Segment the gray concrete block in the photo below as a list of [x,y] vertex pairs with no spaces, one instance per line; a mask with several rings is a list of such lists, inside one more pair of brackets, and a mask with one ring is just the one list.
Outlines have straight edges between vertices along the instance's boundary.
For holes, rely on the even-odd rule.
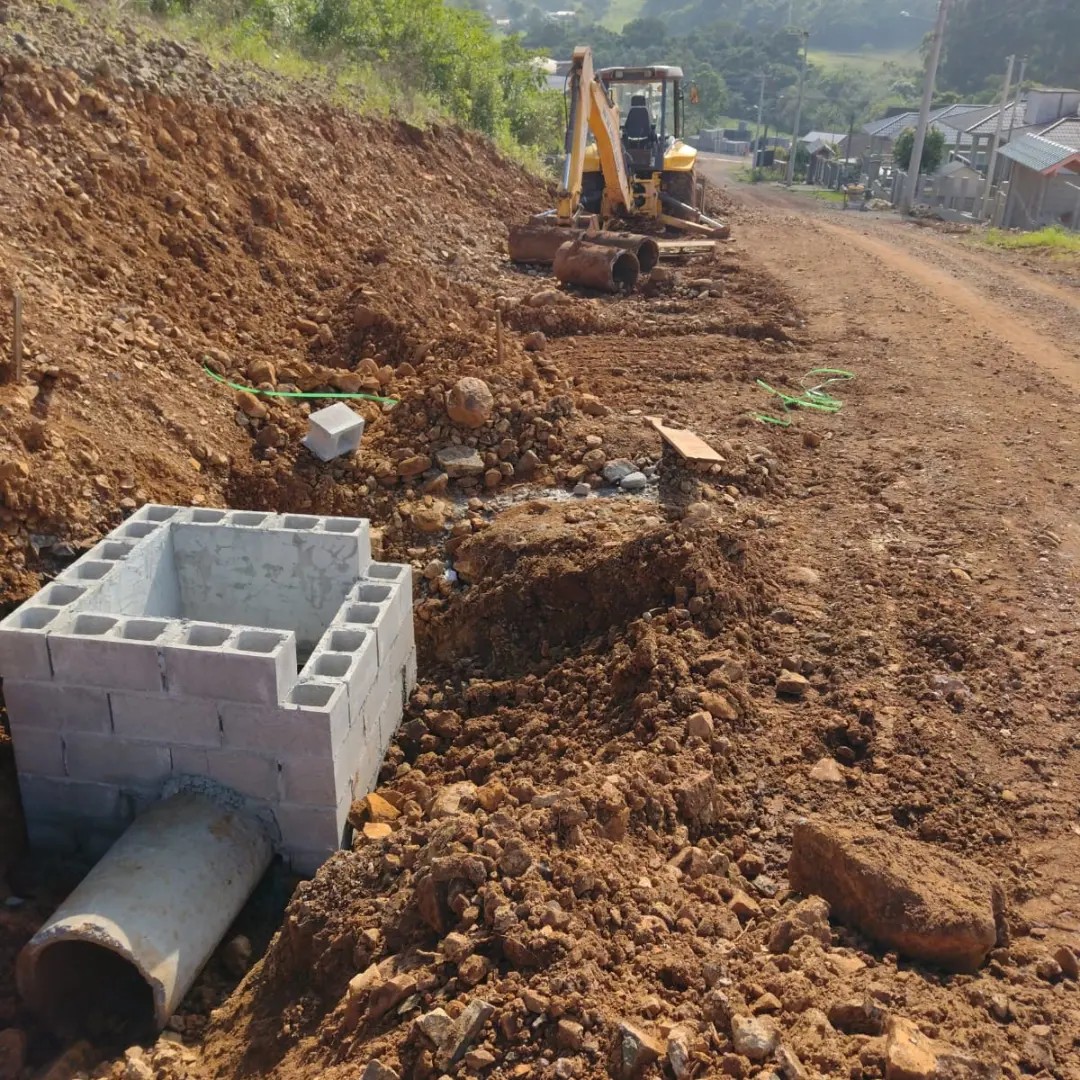
[[[222,745],[222,726],[218,704],[215,700],[170,698],[162,694],[146,694],[118,691],[109,694],[115,733],[121,737],[165,744],[204,747],[216,747]],[[259,744],[255,740],[245,745],[254,746]]]
[[331,627],[323,637],[301,674],[301,681],[342,681],[347,689],[350,715],[349,725],[356,723],[362,706],[375,682],[378,669],[377,641],[373,631],[344,626]]
[[171,764],[171,773],[172,777],[187,776],[209,777],[209,749],[190,746],[174,746],[170,748]]
[[309,432],[301,441],[314,455],[324,462],[355,451],[359,445],[366,421],[343,402],[339,401],[309,414]]
[[367,732],[362,721],[351,728],[344,741],[335,748],[333,760],[335,785],[338,797],[352,799],[371,791],[381,765],[383,756],[378,745],[377,711],[374,715],[376,727],[374,732]]
[[246,797],[273,801],[279,799],[279,766],[273,758],[258,754],[255,748],[240,750],[221,748],[207,752],[207,776]]
[[163,619],[136,618],[126,619],[109,615],[84,612],[77,614],[59,631],[48,634],[48,645],[55,680],[63,684],[150,692],[162,690],[162,661],[159,647],[170,638],[171,623]]
[[84,780],[65,779],[19,774],[19,784],[24,814],[28,821],[68,820],[82,818],[105,820],[121,816],[122,812],[119,786],[92,782]]
[[105,733],[111,732],[111,718],[107,693],[100,689],[64,686],[55,683],[33,682],[10,678],[4,680],[3,691],[9,715],[15,722],[40,729]]
[[335,780],[334,761],[330,756],[289,758],[279,762],[282,782],[281,796],[287,802],[320,806],[334,805],[339,797]]
[[39,728],[19,723],[12,717],[10,723],[12,740],[18,772],[42,776],[65,777],[64,750],[62,736],[58,731]]
[[198,623],[187,626],[180,640],[167,642],[162,648],[166,686],[170,696],[210,698],[222,701],[243,701],[274,704],[283,699],[296,680],[296,638],[291,632],[246,628],[233,631],[231,627],[208,623]]
[[274,808],[274,816],[281,833],[282,847],[287,851],[321,852],[323,860],[340,847],[342,837],[338,832],[336,806],[315,807],[286,803],[281,803]]
[[283,708],[283,715],[289,713],[296,714],[298,723],[306,723],[309,719],[326,719],[331,747],[338,745],[350,727],[350,709],[347,689],[342,681],[307,679],[297,683],[290,693],[288,701]]
[[111,736],[74,732],[64,736],[66,773],[69,777],[95,782],[120,785],[129,784],[153,785],[162,783],[171,775],[172,765],[169,747]]
[[223,729],[223,745],[241,750],[256,747],[269,756],[329,756],[331,752],[331,714],[322,710],[287,709],[231,702],[219,702],[218,707]]
[[47,635],[63,611],[64,607],[39,605],[35,599],[23,605],[0,622],[0,678],[14,678],[48,681],[53,676],[47,644]]

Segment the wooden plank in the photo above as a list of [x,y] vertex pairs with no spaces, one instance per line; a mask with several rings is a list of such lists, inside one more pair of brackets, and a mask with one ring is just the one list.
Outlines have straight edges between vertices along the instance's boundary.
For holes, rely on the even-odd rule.
[[646,420],[651,424],[665,442],[670,445],[683,459],[696,462],[723,463],[723,457],[696,434],[687,429],[672,428],[664,425],[661,418],[653,416],[646,416]]
[[710,254],[716,252],[716,242],[711,240],[658,240],[661,258],[669,258],[687,255]]

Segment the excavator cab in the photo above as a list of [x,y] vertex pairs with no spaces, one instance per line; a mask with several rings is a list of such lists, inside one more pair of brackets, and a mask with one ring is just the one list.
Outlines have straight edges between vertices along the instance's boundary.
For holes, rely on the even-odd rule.
[[[631,183],[659,175],[660,187],[682,203],[693,205],[695,200],[694,168],[696,161],[696,150],[682,142],[684,109],[683,72],[680,67],[664,65],[635,67],[608,67],[595,72],[619,118],[622,149]],[[599,152],[594,142],[585,151],[582,203],[593,212],[600,212],[604,183]]]

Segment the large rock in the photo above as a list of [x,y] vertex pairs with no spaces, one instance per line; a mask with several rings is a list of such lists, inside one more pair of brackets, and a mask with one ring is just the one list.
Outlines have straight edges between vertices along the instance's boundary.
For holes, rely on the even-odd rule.
[[805,820],[795,824],[788,874],[792,888],[806,895],[816,895],[828,900],[833,919],[858,928],[864,933],[905,956],[956,971],[971,972],[979,967],[997,940],[997,914],[1001,907],[1000,894],[982,872],[949,854],[925,844],[873,830]]
[[779,1044],[779,1033],[774,1022],[768,1017],[734,1016],[731,1022],[732,1040],[736,1052],[756,1063],[760,1063],[772,1056]]
[[467,428],[474,429],[481,427],[490,419],[495,405],[494,398],[486,382],[476,377],[462,377],[447,394],[446,403],[447,412],[451,420]]

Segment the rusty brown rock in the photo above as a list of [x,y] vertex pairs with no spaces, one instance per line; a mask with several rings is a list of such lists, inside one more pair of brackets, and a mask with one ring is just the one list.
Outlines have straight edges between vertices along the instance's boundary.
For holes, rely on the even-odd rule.
[[956,971],[976,971],[997,941],[997,913],[1000,903],[988,878],[980,871],[957,858],[925,844],[876,830],[805,820],[795,824],[788,874],[792,888],[807,895],[817,895],[828,901],[834,919],[856,928],[905,956]]

